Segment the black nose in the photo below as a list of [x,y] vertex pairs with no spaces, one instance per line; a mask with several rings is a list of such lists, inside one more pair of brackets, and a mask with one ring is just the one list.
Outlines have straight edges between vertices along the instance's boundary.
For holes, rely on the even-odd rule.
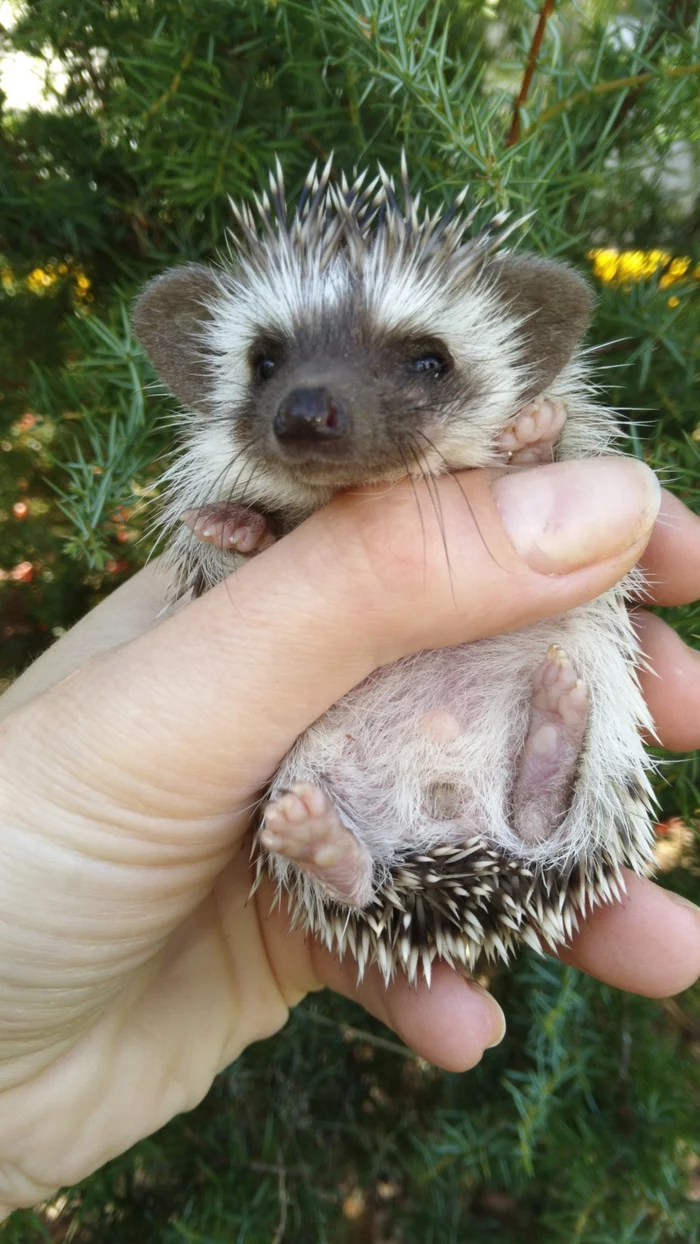
[[325,387],[298,388],[290,392],[280,405],[274,420],[273,427],[276,437],[283,442],[325,442],[342,438],[347,434],[349,427],[348,413],[342,403]]

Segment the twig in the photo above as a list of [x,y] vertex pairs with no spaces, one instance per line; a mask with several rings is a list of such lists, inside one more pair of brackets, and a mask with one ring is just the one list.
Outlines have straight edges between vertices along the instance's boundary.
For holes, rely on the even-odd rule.
[[577,92],[547,109],[537,118],[525,133],[524,137],[528,136],[542,124],[561,112],[566,111],[592,96],[616,90],[622,90],[643,86],[654,78],[665,77],[680,77],[700,73],[700,63],[695,63],[690,65],[666,68],[650,71],[624,78],[607,81]]
[[330,1027],[340,1031],[344,1038],[361,1041],[374,1047],[388,1051],[419,1063],[423,1061],[419,1056],[409,1049],[389,1040],[322,1015],[314,1011],[307,1010],[300,1012],[304,1017],[322,1025]]
[[166,105],[179,89],[184,72],[188,69],[193,59],[194,53],[189,49],[184,55],[179,66],[166,90],[160,95],[148,109],[144,115],[144,119],[149,119],[157,113],[160,109]]
[[554,10],[555,0],[544,0],[530,48],[520,91],[515,102],[512,121],[505,145],[509,147],[515,144],[520,138],[520,110],[526,103],[534,74],[540,49],[548,20]]

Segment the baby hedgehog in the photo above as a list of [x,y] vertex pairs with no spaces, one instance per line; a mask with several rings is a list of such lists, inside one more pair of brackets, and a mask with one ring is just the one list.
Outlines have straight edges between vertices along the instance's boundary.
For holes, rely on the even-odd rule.
[[[289,212],[279,165],[254,209],[234,203],[235,235],[218,268],[186,264],[149,283],[135,306],[135,329],[158,373],[183,405],[181,450],[164,477],[169,553],[184,592],[203,593],[350,485],[505,464],[519,465],[608,453],[619,433],[612,412],[599,404],[578,348],[592,299],[584,281],[565,266],[505,249],[505,214],[471,237],[462,192],[444,213],[419,212],[403,160],[401,197],[382,168],[372,184],[311,169],[297,205]],[[375,961],[388,981],[399,968],[413,981],[439,957],[472,971],[480,955],[507,959],[520,942],[557,945],[571,936],[580,915],[622,893],[622,866],[646,872],[651,854],[651,790],[640,730],[651,726],[635,676],[638,651],[624,605],[624,588],[619,586],[588,605],[514,633],[444,650],[421,652],[375,672],[312,725],[297,741],[270,783],[254,843],[259,877],[268,873],[287,896],[293,919],[357,961],[360,975]]]

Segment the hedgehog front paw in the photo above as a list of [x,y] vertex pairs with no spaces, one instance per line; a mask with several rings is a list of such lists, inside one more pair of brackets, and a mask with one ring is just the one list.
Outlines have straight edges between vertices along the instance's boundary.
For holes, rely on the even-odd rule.
[[236,504],[225,502],[218,502],[204,505],[185,511],[181,517],[183,524],[188,527],[199,541],[211,544],[221,549],[246,555],[261,551],[274,543],[276,538],[270,530],[267,519],[263,514]]
[[260,841],[265,849],[283,856],[314,876],[331,898],[348,906],[361,908],[371,900],[373,864],[369,851],[342,822],[338,813],[324,792],[310,783],[297,783],[266,807]]
[[508,462],[514,465],[527,465],[553,461],[553,447],[560,435],[566,421],[567,413],[564,402],[542,394],[522,408],[511,423],[496,439],[496,446],[507,455]]
[[566,811],[576,770],[588,716],[588,695],[563,649],[553,643],[545,659],[534,673],[529,727],[521,757],[513,795],[513,821],[515,831],[525,843],[536,843],[549,837],[558,827]]

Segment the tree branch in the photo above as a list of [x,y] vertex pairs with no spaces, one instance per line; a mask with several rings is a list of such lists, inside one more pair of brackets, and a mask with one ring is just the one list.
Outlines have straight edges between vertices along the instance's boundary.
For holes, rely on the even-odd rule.
[[555,0],[544,0],[530,47],[520,91],[515,102],[512,121],[505,145],[509,148],[519,140],[520,134],[520,111],[526,102],[534,74],[547,22],[555,7]]
[[528,136],[542,124],[562,112],[567,111],[579,103],[593,96],[616,90],[621,90],[643,86],[653,79],[661,77],[682,77],[700,72],[700,62],[684,66],[670,67],[622,78],[599,83],[592,87],[577,92],[547,109],[536,119],[523,136]]

